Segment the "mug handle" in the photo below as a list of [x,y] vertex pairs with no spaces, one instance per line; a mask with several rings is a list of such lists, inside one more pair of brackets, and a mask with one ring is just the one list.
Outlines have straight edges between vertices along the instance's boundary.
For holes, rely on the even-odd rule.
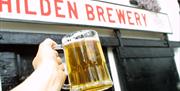
[[[70,84],[63,84],[62,89],[67,90],[71,89],[70,88]],[[58,44],[55,48],[55,50],[58,50],[56,51],[61,50],[63,51],[63,49],[62,44]],[[67,68],[65,64],[65,74],[68,76]],[[65,61],[64,62],[62,58],[62,63],[66,64]]]

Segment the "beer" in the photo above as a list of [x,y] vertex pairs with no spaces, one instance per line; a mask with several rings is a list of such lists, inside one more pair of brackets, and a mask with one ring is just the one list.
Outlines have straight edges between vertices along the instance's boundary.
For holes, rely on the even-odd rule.
[[103,90],[108,88],[112,86],[112,82],[105,62],[105,58],[103,54],[103,53],[99,40],[98,40],[94,38],[83,38],[85,39],[81,39],[69,42],[64,44],[64,50],[65,56],[68,72],[69,81],[71,86],[71,90],[74,91],[82,91],[84,90],[89,91],[87,90],[92,91]]

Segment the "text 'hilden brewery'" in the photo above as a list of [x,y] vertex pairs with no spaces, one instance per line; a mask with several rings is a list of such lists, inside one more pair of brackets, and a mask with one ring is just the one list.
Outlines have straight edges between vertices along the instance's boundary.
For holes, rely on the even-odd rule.
[[147,17],[146,13],[134,11],[129,10],[118,7],[112,7],[107,5],[107,6],[100,4],[99,5],[97,4],[89,3],[82,0],[79,1],[83,3],[80,3],[74,0],[0,0],[0,14],[5,12],[6,13],[11,14],[11,13],[15,14],[31,16],[39,17],[54,18],[61,20],[62,19],[70,19],[84,21],[93,21],[109,23],[114,24],[112,23],[119,24],[117,23],[121,24],[135,26],[147,26]]

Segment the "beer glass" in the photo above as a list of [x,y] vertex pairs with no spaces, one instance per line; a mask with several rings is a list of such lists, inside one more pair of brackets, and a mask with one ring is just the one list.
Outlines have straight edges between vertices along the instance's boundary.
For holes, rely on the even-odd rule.
[[92,30],[83,30],[68,34],[62,38],[62,45],[65,55],[65,59],[67,67],[68,76],[70,85],[70,90],[73,91],[93,91],[104,90],[110,88],[112,85],[113,84],[111,79],[109,73],[106,63],[105,59],[100,42],[99,37],[96,31]]

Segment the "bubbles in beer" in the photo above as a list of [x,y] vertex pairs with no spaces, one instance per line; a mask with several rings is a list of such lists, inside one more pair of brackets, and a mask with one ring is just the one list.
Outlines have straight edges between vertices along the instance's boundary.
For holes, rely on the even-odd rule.
[[[85,40],[78,41],[65,45],[64,48],[65,56],[69,74],[69,78],[72,88],[76,88],[82,90],[86,90],[94,88],[94,90],[98,90],[108,88],[112,86],[112,82],[109,75],[102,49],[99,41],[95,40],[90,40],[83,39]],[[86,34],[89,35],[90,33]]]

